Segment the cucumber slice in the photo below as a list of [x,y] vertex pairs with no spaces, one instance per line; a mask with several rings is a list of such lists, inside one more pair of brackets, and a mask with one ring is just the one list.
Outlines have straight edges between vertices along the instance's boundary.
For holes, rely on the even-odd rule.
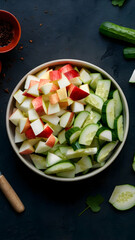
[[135,154],[134,156],[132,166],[132,167],[135,172]]
[[105,162],[98,163],[95,161],[91,163],[93,164],[92,167],[93,169],[100,168],[104,166],[105,164]]
[[85,156],[83,157],[76,163],[75,164],[75,174],[77,174],[86,170],[90,169],[92,166],[92,162],[90,157],[89,156]]
[[134,70],[129,80],[129,83],[135,83],[135,70]]
[[64,172],[60,172],[56,174],[56,176],[66,178],[74,178],[75,176],[75,169],[72,170]]
[[61,159],[66,160],[65,156],[63,155],[59,149],[58,149],[53,153],[56,155],[61,158]]
[[91,112],[92,108],[88,103],[85,107],[85,111],[90,112]]
[[106,101],[105,102],[103,106],[102,113],[102,117],[103,123],[107,124],[108,127],[112,129],[114,128],[114,101],[115,100],[111,99]]
[[84,145],[80,145],[78,141],[75,142],[71,144],[73,145],[71,145],[75,152],[77,149],[81,149],[86,147]]
[[65,132],[66,132],[64,128],[58,135],[58,139],[60,144],[62,144],[66,143]]
[[75,168],[74,164],[69,161],[63,161],[58,163],[57,163],[54,165],[48,168],[43,172],[46,174],[56,174],[56,173],[69,171],[75,169]]
[[88,125],[82,129],[79,140],[79,143],[87,146],[91,146],[90,145],[92,142],[94,138],[99,127],[98,124],[90,124]]
[[73,143],[73,142],[77,142],[75,141],[79,138],[80,132],[81,132],[79,127],[74,127],[70,129],[65,132],[65,136],[67,141],[69,145]]
[[120,115],[120,116],[116,118],[114,123],[115,131],[119,140],[122,142],[124,137],[124,132],[123,119],[123,115]]
[[98,150],[100,146],[98,137],[95,136],[90,146],[91,147],[96,147]]
[[66,154],[67,159],[72,159],[81,157],[91,155],[93,155],[97,153],[97,148],[95,147],[96,148],[91,148],[79,149],[75,151],[71,148],[72,149],[68,149],[68,152],[67,150]]
[[119,92],[118,90],[113,90],[115,91],[111,91],[110,94],[110,98],[113,98],[114,100],[114,114],[115,118],[119,116],[121,114],[123,107],[122,108],[122,103]]
[[74,121],[74,127],[78,127],[81,128],[84,122],[89,114],[89,112],[87,111],[83,111],[81,112],[77,115],[77,116]]
[[123,211],[123,210],[127,210],[131,208],[135,205],[135,187],[131,185],[127,184],[123,185],[120,185],[115,187],[113,192],[109,200],[109,204],[110,203],[117,209]]
[[30,154],[30,157],[32,161],[37,169],[46,169],[47,165],[46,167],[46,158],[42,156],[40,156],[36,154]]
[[80,77],[81,81],[85,84],[88,83],[89,84],[91,80],[90,72],[86,69],[82,68],[80,71]]
[[108,143],[101,148],[96,155],[96,161],[100,163],[106,160],[112,151],[115,147],[116,146],[116,142],[110,142],[112,143]]
[[95,94],[102,98],[105,102],[106,101],[108,97],[111,85],[111,80],[99,80],[97,84],[97,85],[96,89]]
[[66,154],[68,150],[72,150],[72,147],[68,146],[60,146],[59,149],[63,155],[67,155]]
[[55,154],[48,152],[46,160],[46,166],[49,167],[61,161],[62,159],[58,156]]
[[97,134],[97,138],[98,136],[100,140],[109,141],[109,142],[117,140],[117,135],[111,130],[105,127],[101,127],[97,132],[96,136]]
[[95,111],[91,111],[87,118],[86,119],[83,125],[83,127],[87,126],[88,124],[97,123],[101,118],[101,114],[100,114]]
[[91,107],[100,113],[101,113],[103,104],[104,102],[102,98],[92,93],[90,95],[85,98],[86,103],[90,104]]
[[126,59],[135,59],[135,48],[133,47],[127,47],[123,49],[123,54]]
[[102,75],[99,73],[91,73],[90,75],[92,79],[90,83],[90,87],[94,90],[96,90],[97,84],[100,79],[102,79]]

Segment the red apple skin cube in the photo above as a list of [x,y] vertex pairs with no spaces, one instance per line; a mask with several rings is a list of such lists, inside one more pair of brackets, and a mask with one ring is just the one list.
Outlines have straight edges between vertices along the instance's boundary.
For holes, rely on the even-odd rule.
[[27,97],[36,98],[34,96],[28,93],[27,94],[27,90],[25,91],[23,92],[25,93],[21,94]]
[[55,144],[55,140],[56,142],[54,135],[52,133],[47,140],[46,143],[46,145],[50,147],[51,149]]
[[32,100],[32,103],[34,108],[40,117],[41,116],[45,114],[45,112],[43,106],[43,101],[42,96],[38,96],[40,97],[36,97],[36,98]]
[[51,82],[52,81],[55,81],[61,79],[61,74],[59,70],[56,70],[52,71],[49,73],[50,77]]
[[55,93],[49,96],[49,100],[52,105],[55,104],[59,102],[59,98],[57,93]]
[[27,149],[21,152],[18,152],[22,155],[25,155],[30,154],[34,152],[34,148],[32,147],[31,149]]
[[66,79],[71,80],[73,78],[80,76],[80,74],[75,70],[73,69],[69,71],[64,73],[64,75],[68,78]]
[[25,133],[26,137],[29,139],[35,139],[36,137],[34,133],[32,128],[29,128]]
[[73,69],[73,67],[69,64],[67,64],[65,65],[59,69],[59,72],[63,73],[64,75],[64,73],[69,71]]
[[41,133],[37,135],[37,137],[48,138],[53,132],[52,128],[47,124],[45,124],[44,129]]
[[88,96],[90,94],[86,92],[76,86],[72,84],[71,83],[68,89],[68,92],[71,99],[75,101],[80,100]]
[[58,90],[59,89],[57,85],[55,84],[53,84],[51,89],[50,92],[54,92]]
[[29,88],[30,88],[35,85],[38,84],[39,84],[39,82],[34,80],[31,80],[30,83]]
[[40,88],[47,83],[51,82],[50,81],[49,79],[40,79],[38,87],[39,91],[41,91],[41,89]]
[[21,133],[25,133],[30,127],[30,122],[28,118],[27,119],[27,120],[23,130]]

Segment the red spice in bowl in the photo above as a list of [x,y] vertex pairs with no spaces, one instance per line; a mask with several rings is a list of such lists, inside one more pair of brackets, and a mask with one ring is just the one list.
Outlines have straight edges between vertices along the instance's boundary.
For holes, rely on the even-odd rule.
[[4,53],[9,51],[13,49],[18,43],[20,39],[21,35],[21,29],[20,25],[18,21],[14,15],[6,11],[2,10],[0,10],[0,53]]

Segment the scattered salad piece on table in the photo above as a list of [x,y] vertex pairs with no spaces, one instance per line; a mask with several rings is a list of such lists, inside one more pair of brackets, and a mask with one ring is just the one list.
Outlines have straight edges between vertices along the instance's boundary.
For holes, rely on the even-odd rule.
[[78,215],[80,216],[88,209],[90,208],[92,212],[96,212],[95,213],[100,211],[101,207],[99,206],[103,203],[104,199],[101,195],[97,194],[99,195],[93,196],[88,196],[86,200],[86,204],[89,205]]
[[129,83],[135,83],[135,70],[134,70],[129,80]]
[[135,48],[133,47],[128,47],[123,49],[123,54],[126,59],[135,59]]
[[126,0],[112,0],[112,5],[122,7],[120,6],[124,6],[123,5],[125,1]]
[[24,89],[20,89],[14,94],[15,104],[15,108],[9,119],[15,126],[15,142],[18,146],[20,155],[28,155],[35,166],[46,174],[53,174],[58,177],[69,178],[73,178],[79,175],[83,175],[95,169],[103,166],[114,149],[118,142],[122,142],[124,133],[123,126],[123,117],[122,112],[123,108],[121,98],[118,90],[114,88],[110,79],[104,79],[100,73],[91,73],[90,69],[76,67],[66,63],[64,66],[56,66],[50,69],[48,68],[42,70],[35,75],[28,75],[24,84]]
[[123,185],[120,185],[115,187],[113,192],[109,200],[109,204],[110,203],[117,209],[122,211],[127,210],[133,207],[134,205],[135,207],[135,187],[131,185],[127,184]]
[[132,166],[132,167],[135,172],[135,154],[134,156]]

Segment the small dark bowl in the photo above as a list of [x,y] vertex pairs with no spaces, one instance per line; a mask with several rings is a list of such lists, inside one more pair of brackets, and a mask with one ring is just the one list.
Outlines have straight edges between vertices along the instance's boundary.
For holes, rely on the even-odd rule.
[[0,10],[0,21],[4,21],[8,22],[12,25],[13,29],[13,38],[9,44],[5,46],[1,47],[0,48],[0,53],[4,53],[9,51],[16,47],[16,46],[18,43],[20,39],[21,35],[21,28],[19,23],[15,16],[9,12],[8,12],[4,10]]

